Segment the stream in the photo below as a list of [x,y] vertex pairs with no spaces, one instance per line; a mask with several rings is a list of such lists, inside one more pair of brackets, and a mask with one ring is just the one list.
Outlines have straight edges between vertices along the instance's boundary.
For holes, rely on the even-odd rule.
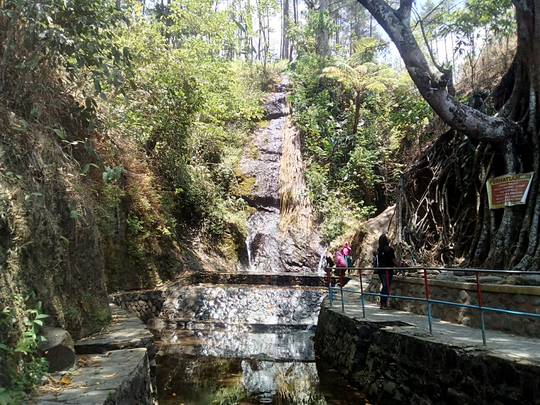
[[186,405],[207,404],[337,404],[365,403],[361,394],[352,388],[338,375],[325,367],[324,363],[316,362],[312,339],[313,329],[300,329],[293,326],[277,327],[273,326],[250,328],[246,330],[203,328],[194,324],[191,329],[178,330],[162,335],[159,347],[160,360],[157,368],[159,404],[182,404]]
[[[345,380],[316,359],[313,340],[321,302],[326,294],[323,268],[326,249],[313,223],[305,186],[303,180],[298,135],[289,123],[286,96],[288,77],[284,76],[275,93],[269,96],[265,104],[267,123],[252,134],[252,143],[239,165],[245,175],[254,179],[252,188],[244,197],[253,211],[247,223],[246,256],[230,273],[209,275],[187,285],[173,282],[167,287],[165,302],[159,320],[147,325],[155,337],[157,349],[156,364],[159,404],[198,405],[225,404],[329,404],[366,404],[363,395],[349,386]],[[289,197],[286,205],[283,200],[283,192]]]

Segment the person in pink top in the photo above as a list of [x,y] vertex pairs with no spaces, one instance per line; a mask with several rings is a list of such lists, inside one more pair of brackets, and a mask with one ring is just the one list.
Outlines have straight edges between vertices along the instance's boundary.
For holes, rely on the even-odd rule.
[[345,260],[347,267],[351,267],[352,265],[352,263],[350,255],[351,251],[349,242],[345,242],[344,246],[343,246],[342,250]]

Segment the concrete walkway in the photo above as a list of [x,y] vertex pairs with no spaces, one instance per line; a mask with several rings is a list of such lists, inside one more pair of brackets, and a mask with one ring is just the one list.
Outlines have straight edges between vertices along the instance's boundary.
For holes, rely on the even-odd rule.
[[43,405],[73,404],[80,405],[103,405],[107,404],[124,405],[151,405],[157,403],[157,393],[154,378],[150,372],[155,353],[155,347],[153,343],[153,336],[139,319],[111,303],[112,321],[106,330],[97,335],[75,344],[76,351],[79,356],[77,365],[67,371],[50,375],[48,383],[38,389],[38,395],[32,399],[32,404]]
[[[486,330],[486,347],[483,346],[481,330],[432,318],[432,334],[429,333],[429,324],[427,316],[418,315],[406,312],[394,310],[381,310],[375,303],[365,300],[365,319],[376,322],[391,321],[397,320],[411,327],[399,326],[400,332],[416,336],[420,336],[424,339],[472,350],[488,350],[491,355],[516,362],[529,363],[540,366],[540,345],[538,339],[512,335],[496,331]],[[360,292],[359,280],[352,280],[343,288],[345,315],[354,319],[363,319],[362,302],[360,294],[346,290]],[[341,295],[339,289],[335,289],[332,310],[342,313]]]

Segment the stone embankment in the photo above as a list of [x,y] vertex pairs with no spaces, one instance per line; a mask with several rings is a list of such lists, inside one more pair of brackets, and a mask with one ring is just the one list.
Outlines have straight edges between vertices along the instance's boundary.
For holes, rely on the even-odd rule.
[[68,404],[87,405],[150,405],[157,404],[157,390],[155,378],[155,348],[152,335],[140,320],[115,305],[111,305],[113,321],[107,330],[97,336],[75,343],[75,349],[78,356],[77,366],[65,372],[52,374],[48,383],[40,388],[33,402],[38,405]]
[[[359,294],[345,293],[345,312],[337,294],[331,307],[328,297],[323,301],[315,337],[315,349],[318,356],[343,375],[357,388],[364,390],[371,404],[540,404],[540,355],[537,339],[506,334],[495,331],[486,331],[487,347],[482,346],[482,336],[480,330],[433,319],[431,335],[426,317],[395,310],[383,311],[373,304],[366,301],[364,318]],[[352,281],[349,288],[358,289]]]
[[[180,326],[187,321],[219,321],[234,324],[242,323],[283,324],[312,324],[316,323],[321,300],[326,291],[323,287],[326,278],[314,275],[282,274],[267,275],[199,272],[167,284],[156,290],[117,294],[112,297],[114,303],[140,318],[145,323],[157,316],[166,318],[170,328],[174,322]],[[287,289],[279,288],[289,286]]]

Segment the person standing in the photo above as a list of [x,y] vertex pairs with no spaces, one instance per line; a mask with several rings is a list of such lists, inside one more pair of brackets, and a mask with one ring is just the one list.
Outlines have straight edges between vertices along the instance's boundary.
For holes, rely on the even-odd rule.
[[379,246],[377,250],[378,262],[378,274],[382,285],[380,301],[380,309],[388,309],[388,297],[393,276],[393,267],[399,267],[395,254],[394,249],[390,246],[391,240],[385,233],[379,236]]
[[351,251],[349,242],[345,242],[344,246],[343,246],[342,250],[345,260],[347,267],[352,267],[352,261],[350,255]]

